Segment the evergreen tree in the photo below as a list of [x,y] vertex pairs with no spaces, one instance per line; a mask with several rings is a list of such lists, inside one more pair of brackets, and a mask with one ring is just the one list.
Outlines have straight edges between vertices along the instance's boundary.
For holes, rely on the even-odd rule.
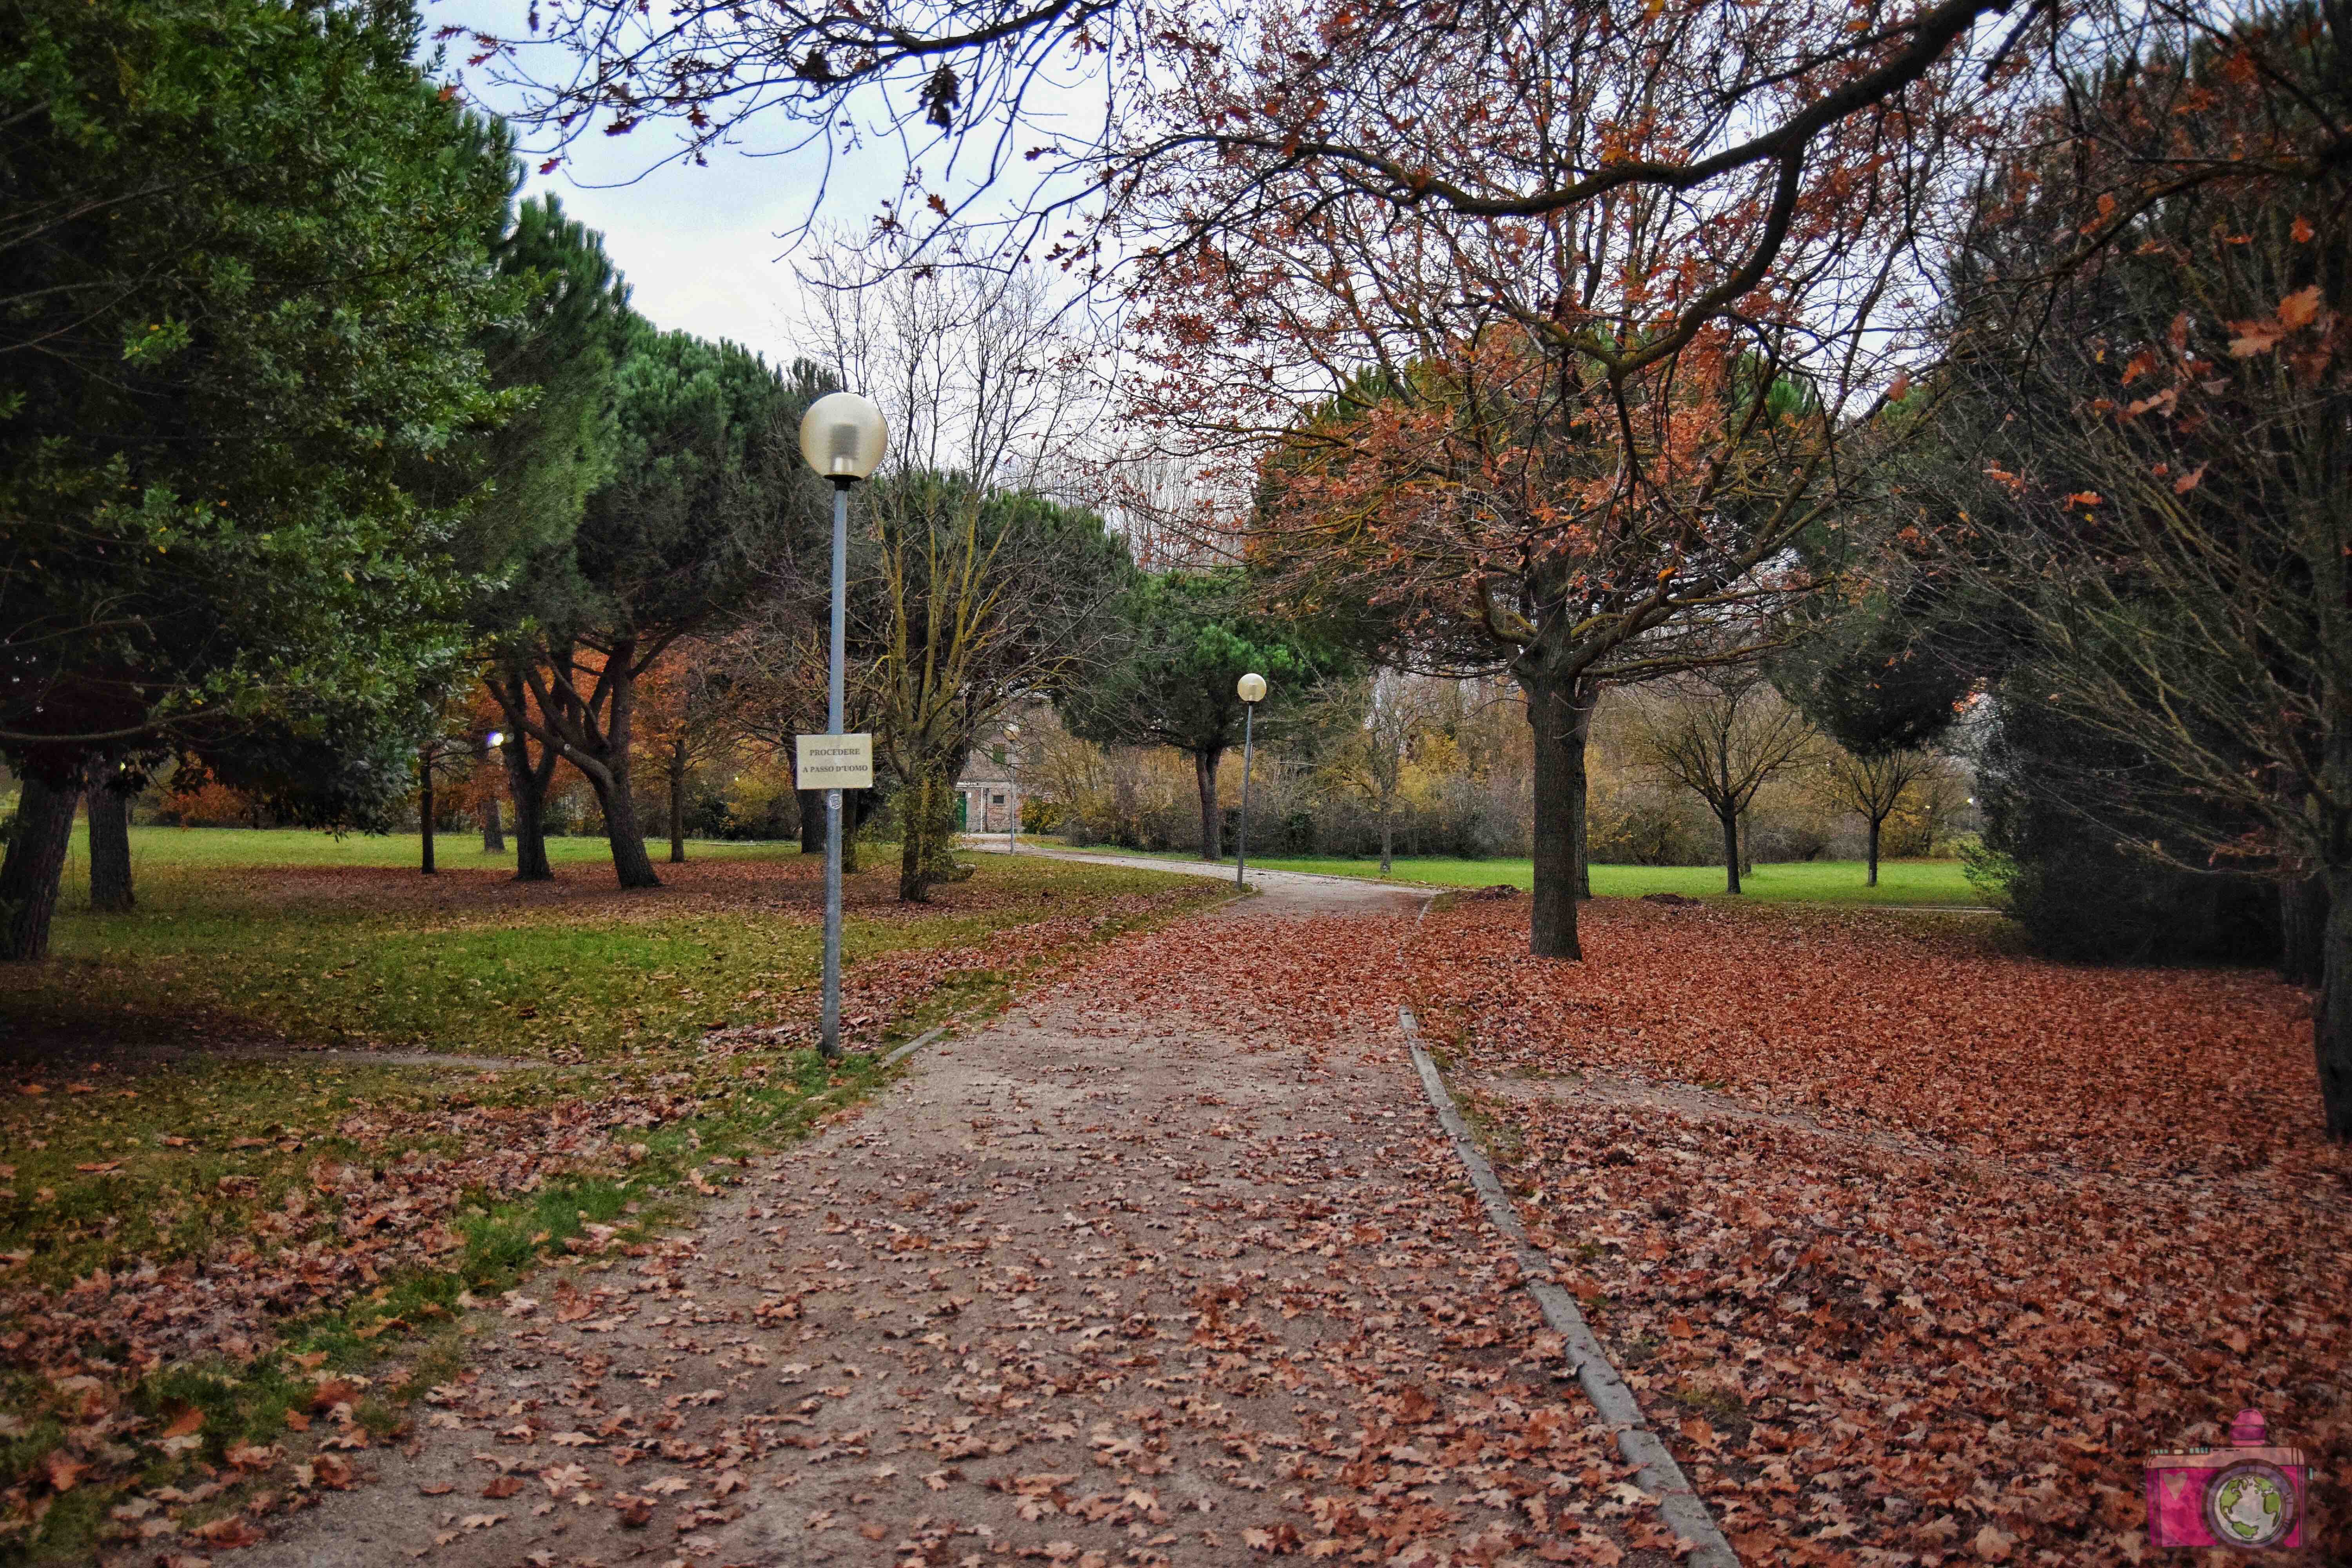
[[1224,752],[1243,743],[1245,709],[1235,689],[1240,676],[1252,670],[1265,677],[1269,689],[1257,721],[1261,739],[1279,734],[1285,722],[1304,712],[1316,680],[1350,667],[1345,651],[1252,607],[1246,574],[1238,568],[1154,574],[1139,579],[1121,614],[1129,637],[1120,658],[1097,678],[1064,694],[1058,702],[1066,723],[1075,734],[1106,744],[1167,745],[1185,753],[1193,763],[1200,814],[1202,858],[1223,858],[1217,771]]
[[520,731],[576,765],[596,792],[621,886],[658,887],[637,818],[630,773],[636,681],[681,636],[720,628],[751,608],[761,587],[825,536],[827,495],[798,455],[797,428],[802,412],[825,387],[821,374],[804,363],[779,371],[746,349],[631,322],[616,374],[615,454],[611,476],[589,494],[568,546],[536,557],[521,588],[536,625],[529,657],[513,667],[530,700],[511,710]]
[[449,553],[463,506],[439,500],[441,467],[469,435],[501,417],[476,343],[514,292],[488,265],[511,162],[501,132],[453,105],[415,63],[419,24],[406,5],[297,7],[259,0],[27,0],[0,12],[0,751],[28,782],[0,888],[9,916],[0,957],[40,956],[74,804],[91,763],[181,750],[279,785],[313,819],[369,823],[404,793],[408,737],[464,653],[461,575]]

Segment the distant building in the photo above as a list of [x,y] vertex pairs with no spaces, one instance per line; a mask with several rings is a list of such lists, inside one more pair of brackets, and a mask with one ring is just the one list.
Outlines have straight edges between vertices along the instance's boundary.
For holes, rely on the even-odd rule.
[[1017,829],[1019,816],[1019,794],[1006,743],[1001,738],[992,745],[973,749],[955,785],[960,796],[959,828],[971,833],[1002,833]]
[[1037,762],[1043,723],[1051,723],[1050,711],[1040,707],[1038,714],[1021,712],[1007,717],[1024,726],[1017,753],[1000,725],[992,726],[971,751],[954,785],[959,795],[959,828],[976,835],[1020,830],[1022,797],[1050,798],[1047,793],[1022,775]]

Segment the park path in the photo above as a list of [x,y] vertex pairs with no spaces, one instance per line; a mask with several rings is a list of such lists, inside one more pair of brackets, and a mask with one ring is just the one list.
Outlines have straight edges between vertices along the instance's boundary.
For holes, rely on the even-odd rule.
[[400,1563],[615,1568],[620,1564],[1234,1564],[1277,1554],[1400,1565],[1668,1563],[1664,1537],[1525,1293],[1511,1248],[1488,1226],[1417,1084],[1395,1025],[1396,954],[1421,899],[1361,883],[1266,873],[1258,897],[1119,942],[975,1035],[930,1048],[877,1101],[796,1148],[736,1173],[741,1184],[642,1257],[606,1256],[538,1279],[484,1323],[469,1371],[427,1397],[410,1437],[341,1456],[373,1477],[279,1523],[277,1540],[224,1561],[312,1568]]

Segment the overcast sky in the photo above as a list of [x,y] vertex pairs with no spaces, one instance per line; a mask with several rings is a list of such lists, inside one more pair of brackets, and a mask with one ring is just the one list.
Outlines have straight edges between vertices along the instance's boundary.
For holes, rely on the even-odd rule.
[[[540,176],[534,160],[525,194],[553,193],[571,215],[603,233],[606,248],[632,286],[634,306],[657,326],[740,342],[776,359],[791,359],[798,348],[792,327],[801,310],[785,234],[805,217],[821,171],[812,159],[714,154],[706,168],[676,162],[650,167],[677,146],[669,127],[654,121],[626,138],[583,138],[554,175]],[[509,37],[523,34],[524,0],[429,0],[424,10],[428,29],[452,24]],[[896,168],[877,174],[880,160],[869,160],[867,167],[837,174],[827,206],[828,218],[862,224],[896,184]],[[475,69],[460,73],[468,96],[488,109],[509,112],[516,104]],[[465,40],[448,46],[452,66],[463,65]],[[533,133],[518,127],[526,145]]]
[[[728,150],[713,151],[707,166],[664,161],[678,145],[669,124],[650,121],[628,137],[589,135],[567,150],[565,163],[552,175],[540,176],[533,158],[525,194],[553,193],[570,214],[604,234],[606,249],[632,285],[634,307],[658,326],[740,342],[778,361],[806,349],[793,329],[804,308],[793,267],[793,230],[805,221],[824,174],[819,151],[762,158]],[[823,223],[860,233],[901,186],[902,153],[894,142],[835,165],[824,192]],[[426,29],[456,25],[509,38],[527,37],[527,0],[425,0]],[[520,101],[477,69],[465,69],[466,39],[447,45],[450,71],[480,106],[511,115]],[[559,64],[549,59],[531,68],[544,77]],[[517,127],[526,147],[533,141],[528,126]],[[1083,94],[1069,100],[1083,114]]]

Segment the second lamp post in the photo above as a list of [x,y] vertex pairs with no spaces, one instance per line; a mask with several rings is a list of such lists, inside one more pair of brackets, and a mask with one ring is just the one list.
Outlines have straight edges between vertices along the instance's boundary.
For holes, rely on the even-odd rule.
[[1019,723],[1006,723],[1002,730],[1006,738],[1006,758],[1008,770],[1009,797],[1007,819],[1007,853],[1017,853],[1017,837],[1020,805],[1018,779],[1018,741],[1022,731]]
[[1250,671],[1243,675],[1236,683],[1236,693],[1245,706],[1244,773],[1241,813],[1238,826],[1236,864],[1236,888],[1244,888],[1254,740],[1254,708],[1265,696],[1267,686],[1262,675]]

